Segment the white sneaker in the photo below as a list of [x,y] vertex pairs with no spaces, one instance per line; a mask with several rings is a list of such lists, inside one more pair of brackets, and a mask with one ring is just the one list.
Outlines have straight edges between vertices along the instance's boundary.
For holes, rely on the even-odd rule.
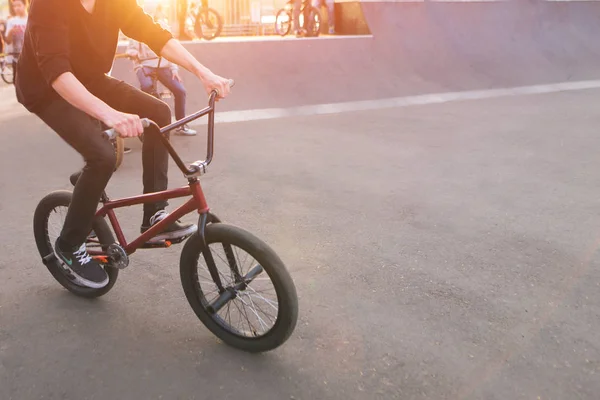
[[196,135],[196,131],[190,128],[186,125],[183,126],[175,130],[175,134],[185,136],[192,136]]

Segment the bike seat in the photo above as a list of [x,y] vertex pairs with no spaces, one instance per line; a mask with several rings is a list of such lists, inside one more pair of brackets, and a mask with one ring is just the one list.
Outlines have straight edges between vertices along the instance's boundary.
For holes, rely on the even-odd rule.
[[79,178],[82,173],[82,171],[80,171],[73,173],[70,177],[70,182],[71,182],[73,186],[75,186]]

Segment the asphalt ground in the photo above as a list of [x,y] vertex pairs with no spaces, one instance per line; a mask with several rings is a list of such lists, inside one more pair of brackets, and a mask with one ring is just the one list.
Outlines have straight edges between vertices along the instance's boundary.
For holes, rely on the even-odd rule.
[[[32,218],[37,202],[49,191],[69,188],[68,176],[82,166],[81,158],[38,120],[21,112],[7,99],[0,117],[0,377],[0,399],[370,399],[596,399],[600,386],[600,296],[598,188],[600,184],[598,89],[572,92],[468,101],[319,116],[221,124],[217,128],[215,158],[202,182],[211,208],[223,220],[249,230],[270,244],[287,264],[297,287],[300,304],[300,320],[290,340],[277,350],[261,355],[248,355],[219,343],[195,316],[186,301],[179,281],[178,260],[182,246],[137,252],[111,292],[94,302],[74,297],[55,282],[41,262],[33,237]],[[133,149],[108,185],[110,197],[133,196],[141,191],[140,143],[130,140]],[[173,137],[173,143],[187,163],[205,156],[202,130],[196,138]],[[142,208],[132,208],[117,214],[131,239],[139,229]],[[170,188],[186,184],[171,162]]]

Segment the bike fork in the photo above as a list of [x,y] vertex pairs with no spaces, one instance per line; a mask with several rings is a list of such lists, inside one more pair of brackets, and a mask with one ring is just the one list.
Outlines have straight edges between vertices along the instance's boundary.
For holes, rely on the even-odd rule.
[[[220,293],[224,293],[227,289],[223,287],[219,272],[212,254],[206,241],[205,234],[205,228],[208,223],[219,223],[221,222],[219,218],[213,214],[208,212],[200,214],[198,225],[198,232],[203,248],[202,252],[210,274]],[[223,249],[225,253],[229,267],[233,274],[236,283],[238,284],[243,281],[233,250],[230,244],[223,243]]]

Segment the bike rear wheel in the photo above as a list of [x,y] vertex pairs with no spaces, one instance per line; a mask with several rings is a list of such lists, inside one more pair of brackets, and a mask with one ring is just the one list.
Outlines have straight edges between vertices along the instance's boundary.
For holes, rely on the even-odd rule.
[[[182,251],[180,262],[180,271],[182,284],[187,300],[202,323],[215,335],[230,346],[249,352],[263,352],[273,350],[285,342],[294,330],[298,315],[298,301],[295,286],[284,264],[269,246],[248,232],[237,227],[220,223],[206,225],[205,231],[206,249],[198,233],[189,238]],[[219,290],[214,275],[222,282],[223,290]],[[214,265],[216,270],[211,271],[208,265]]]
[[200,9],[197,14],[194,26],[194,32],[198,38],[202,38],[206,40],[210,40],[214,39],[220,35],[223,27],[223,22],[222,18],[217,11],[211,8],[206,9]]
[[[34,235],[37,247],[45,265],[56,280],[65,288],[76,295],[87,298],[94,298],[106,294],[114,285],[118,276],[118,269],[106,264],[105,269],[109,277],[109,282],[104,288],[96,289],[77,285],[69,276],[69,272],[64,268],[61,260],[55,255],[54,246],[62,228],[72,197],[72,192],[60,190],[50,193],[39,202],[34,214]],[[96,218],[93,224],[93,231],[96,238],[88,237],[88,251],[92,248],[106,252],[108,246],[115,241],[112,232],[104,219]]]
[[304,21],[302,24],[306,30],[308,37],[318,37],[320,33],[321,25],[321,14],[317,8],[311,6],[309,10],[308,16],[308,21]]

